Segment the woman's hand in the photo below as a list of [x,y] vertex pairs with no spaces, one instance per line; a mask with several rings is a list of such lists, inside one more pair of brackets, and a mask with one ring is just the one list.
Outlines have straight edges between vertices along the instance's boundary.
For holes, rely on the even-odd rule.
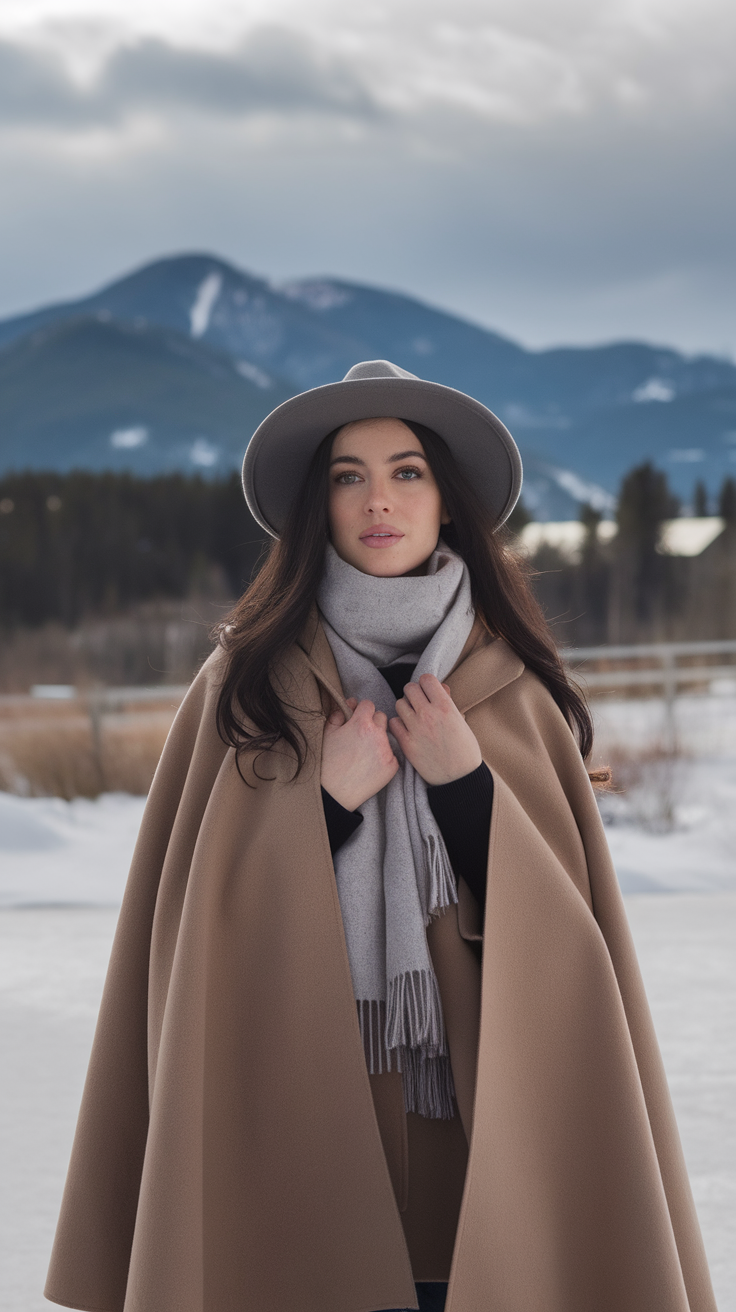
[[483,762],[480,748],[474,734],[453,702],[448,685],[442,684],[433,674],[423,674],[417,683],[409,683],[404,690],[404,696],[396,704],[397,716],[391,719],[388,726],[404,754],[428,785],[439,785],[449,783],[474,771]]
[[347,704],[354,713],[347,722],[341,710],[336,710],[329,716],[324,728],[321,775],[321,785],[337,802],[349,811],[353,811],[381,790],[393,777],[399,767],[387,735],[387,716],[376,711],[373,703],[367,700],[358,702],[352,697]]

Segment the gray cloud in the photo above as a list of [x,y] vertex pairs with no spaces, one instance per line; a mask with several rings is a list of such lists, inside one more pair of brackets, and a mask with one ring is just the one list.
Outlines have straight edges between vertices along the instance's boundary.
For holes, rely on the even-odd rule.
[[220,54],[177,48],[159,39],[147,39],[119,47],[106,62],[92,86],[80,88],[65,71],[63,62],[45,51],[4,42],[0,44],[0,121],[9,126],[35,125],[60,130],[119,123],[128,113],[149,108],[169,114],[183,108],[235,117],[269,110],[287,114],[311,112],[363,117],[376,115],[376,104],[352,69],[336,58],[322,55],[303,37],[279,28],[265,27],[255,31],[236,54]]
[[[701,10],[680,5],[555,0],[555,22],[539,0],[396,0],[378,21],[374,8],[322,0],[321,26],[300,32],[286,27],[255,30],[223,53],[175,46],[156,36],[114,43],[94,78],[81,85],[49,43],[0,46],[0,247],[5,253],[2,313],[82,291],[151,256],[189,248],[214,250],[252,270],[283,277],[325,273],[397,286],[467,314],[532,344],[639,336],[696,349],[736,350],[734,266],[736,93],[731,68],[735,11],[716,0],[700,0]],[[640,25],[621,18],[637,10]]]
[[227,56],[180,50],[159,41],[148,40],[117,52],[106,67],[102,90],[112,101],[120,105],[181,103],[226,114],[238,114],[262,110],[298,111],[309,110],[362,116],[375,112],[375,106],[361,82],[343,62],[321,56],[300,36],[278,28],[261,28],[251,36],[237,56]]
[[13,123],[50,124],[61,122],[66,126],[87,117],[87,112],[80,104],[77,96],[59,61],[41,52],[5,42],[0,42],[0,121]]

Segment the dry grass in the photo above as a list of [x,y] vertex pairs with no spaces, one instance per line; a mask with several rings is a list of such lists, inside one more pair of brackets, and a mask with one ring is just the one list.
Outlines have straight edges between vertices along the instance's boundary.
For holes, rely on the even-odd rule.
[[79,714],[3,718],[0,724],[0,789],[29,796],[55,796],[69,800],[75,797],[95,798],[104,792],[121,791],[144,796],[148,791],[173,717],[171,710],[145,713],[104,717],[97,742],[89,718]]
[[[170,704],[127,709],[102,716],[98,738],[81,703],[50,703],[24,698],[0,703],[0,789],[28,796],[55,796],[69,800],[75,797],[95,798],[104,792],[119,791],[144,796],[148,791],[175,711]],[[611,766],[612,783],[598,794],[603,816],[612,823],[633,823],[657,833],[672,829],[687,781],[688,761],[683,751],[670,752],[657,742],[639,750],[617,742],[609,742],[594,764]]]
[[55,683],[72,684],[82,689],[99,686],[189,682],[211,650],[210,630],[226,611],[227,605],[194,599],[183,603],[164,602],[141,605],[122,615],[85,620],[73,631],[52,622],[36,628],[0,629],[0,693],[11,694],[26,693],[32,684]]

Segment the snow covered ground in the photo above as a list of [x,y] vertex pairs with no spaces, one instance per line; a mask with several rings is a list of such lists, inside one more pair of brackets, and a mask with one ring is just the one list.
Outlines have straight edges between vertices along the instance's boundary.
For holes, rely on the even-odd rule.
[[[608,836],[623,893],[736,890],[736,697],[681,697],[675,710],[680,753],[675,760],[657,759],[656,752],[664,740],[664,710],[660,700],[595,702],[596,759],[610,760],[617,774],[633,784],[629,793],[603,798],[602,809],[608,824]],[[666,833],[665,813],[671,807],[674,822]]]
[[[116,914],[144,804],[143,799],[113,794],[93,802],[19,798],[0,793],[0,1047],[4,1054],[0,1086],[0,1304],[4,1312],[39,1312],[45,1305],[41,1292]],[[649,763],[628,795],[605,801],[609,837],[621,880],[670,1081],[721,1312],[736,1312],[736,697],[681,699],[677,711],[683,755],[675,762]],[[646,752],[662,731],[660,702],[598,703],[599,755]],[[672,802],[675,824],[671,832],[658,832],[662,797]]]
[[119,906],[146,799],[120,794],[105,795],[94,802],[80,797],[69,803],[57,798],[19,798],[0,792],[0,907],[59,906]]

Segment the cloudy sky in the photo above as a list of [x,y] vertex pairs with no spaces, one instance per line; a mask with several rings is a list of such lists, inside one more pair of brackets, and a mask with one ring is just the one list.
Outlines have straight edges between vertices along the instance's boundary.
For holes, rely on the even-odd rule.
[[230,0],[0,0],[0,316],[90,289],[148,259],[180,250],[210,250],[273,279],[330,274],[402,289],[476,319],[531,345],[636,337],[736,355],[735,264],[736,7],[731,0]]

